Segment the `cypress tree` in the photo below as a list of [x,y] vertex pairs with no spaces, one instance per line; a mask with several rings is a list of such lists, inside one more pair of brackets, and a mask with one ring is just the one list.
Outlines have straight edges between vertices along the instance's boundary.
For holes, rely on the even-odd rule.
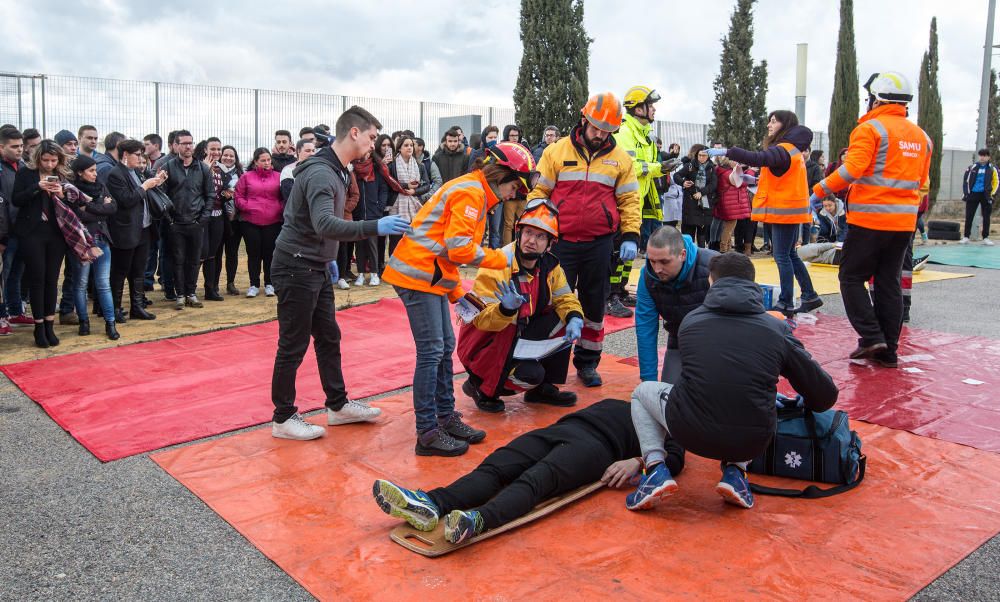
[[521,0],[520,27],[523,54],[514,91],[514,101],[517,122],[532,140],[538,140],[545,125],[556,125],[564,135],[579,121],[580,111],[588,97],[589,46],[592,40],[587,36],[583,23],[584,11],[583,0]]
[[918,124],[929,136],[933,145],[933,150],[929,174],[930,182],[929,202],[931,206],[936,201],[940,183],[943,135],[943,115],[937,75],[938,69],[938,42],[936,16],[931,20],[929,46],[928,51],[923,54],[920,71],[918,94]]
[[767,69],[765,62],[754,66],[751,54],[753,43],[753,17],[752,10],[755,0],[739,0],[732,15],[729,33],[723,38],[719,73],[714,81],[713,120],[708,131],[711,142],[720,142],[727,146],[737,146],[756,149],[766,130],[761,127],[766,114]]
[[853,17],[853,0],[840,0],[840,28],[838,38],[834,85],[830,108],[830,115],[828,129],[830,162],[838,157],[840,149],[847,147],[851,131],[857,124],[859,105],[859,82],[854,38]]

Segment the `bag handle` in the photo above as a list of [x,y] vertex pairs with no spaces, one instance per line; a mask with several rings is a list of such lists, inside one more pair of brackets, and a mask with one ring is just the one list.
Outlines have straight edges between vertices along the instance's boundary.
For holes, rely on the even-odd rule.
[[770,495],[784,497],[812,499],[816,499],[828,497],[849,491],[854,488],[862,482],[865,477],[867,455],[861,454],[859,460],[859,469],[857,477],[853,482],[824,489],[816,486],[812,485],[800,490],[796,489],[789,489],[773,488],[750,483],[750,488],[752,492],[764,495]]

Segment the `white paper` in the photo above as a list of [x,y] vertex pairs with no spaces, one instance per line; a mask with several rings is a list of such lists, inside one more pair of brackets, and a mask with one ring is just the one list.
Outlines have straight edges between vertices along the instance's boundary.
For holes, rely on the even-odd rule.
[[467,324],[471,323],[480,312],[477,308],[470,303],[464,303],[460,302],[455,305],[456,314]]
[[898,359],[903,362],[931,361],[935,359],[934,356],[927,354],[916,354],[914,355],[910,355],[900,356]]
[[916,367],[907,367],[903,368],[904,371],[910,373],[924,373],[924,370],[921,369]]
[[530,340],[520,339],[516,344],[513,355],[513,359],[526,360],[536,360],[545,358],[568,346],[570,344],[560,337],[546,340]]
[[986,384],[982,381],[977,380],[975,379],[967,378],[962,381],[962,382],[966,384],[973,385],[981,385]]

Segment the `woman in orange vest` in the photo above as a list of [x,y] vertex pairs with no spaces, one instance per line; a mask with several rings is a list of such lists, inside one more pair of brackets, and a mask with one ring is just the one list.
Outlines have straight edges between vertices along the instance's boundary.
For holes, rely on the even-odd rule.
[[488,149],[485,159],[478,161],[472,172],[449,181],[422,206],[411,222],[412,231],[401,239],[386,265],[382,280],[393,285],[405,306],[416,345],[417,360],[413,383],[413,397],[418,437],[415,451],[417,455],[457,456],[466,453],[469,443],[481,442],[487,434],[464,423],[454,407],[452,356],[456,342],[451,323],[450,302],[459,304],[463,313],[470,317],[476,313],[478,302],[462,288],[459,265],[498,269],[508,266],[507,255],[500,249],[485,249],[481,246],[488,223],[488,213],[503,200],[513,199],[517,193],[527,194],[537,178],[531,152],[517,143],[502,142]]
[[[736,147],[725,149],[707,149],[710,156],[724,156],[739,163],[761,168],[757,190],[752,203],[751,220],[771,224],[771,234],[773,255],[779,271],[780,295],[773,308],[784,313],[807,312],[822,306],[823,302],[815,291],[806,267],[795,251],[801,224],[811,223],[808,184],[804,153],[809,149],[813,136],[812,130],[798,124],[797,116],[792,111],[780,110],[770,113],[767,125],[768,133],[762,143],[763,151],[749,151]],[[793,297],[795,279],[802,290],[800,307],[795,307]]]

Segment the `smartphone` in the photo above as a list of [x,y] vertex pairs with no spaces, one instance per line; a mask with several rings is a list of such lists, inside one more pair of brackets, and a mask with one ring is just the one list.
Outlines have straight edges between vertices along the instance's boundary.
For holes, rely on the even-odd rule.
[[46,176],[45,181],[51,183],[57,183],[59,180],[58,176],[50,175],[51,176]]

